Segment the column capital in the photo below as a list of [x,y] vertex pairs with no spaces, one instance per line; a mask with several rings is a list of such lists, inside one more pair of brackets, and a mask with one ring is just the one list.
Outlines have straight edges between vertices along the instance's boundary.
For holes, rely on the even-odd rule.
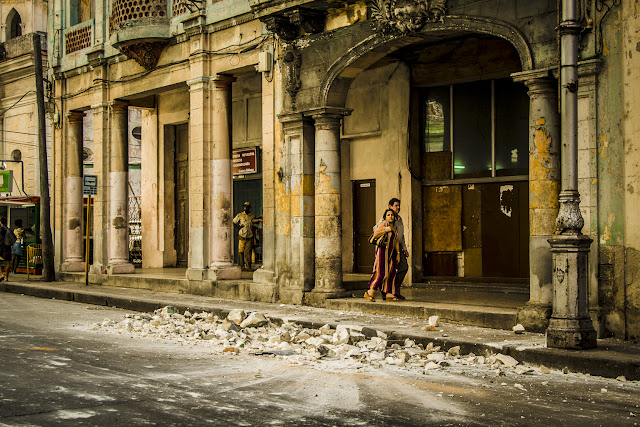
[[117,100],[113,100],[115,101],[110,101],[109,104],[113,112],[122,112],[122,113],[126,112],[129,106],[129,103],[125,101]]
[[350,115],[353,110],[352,109],[329,107],[322,107],[305,111],[303,115],[312,117],[315,121],[315,125],[316,129],[339,129],[341,120],[345,116]]
[[310,117],[308,117],[301,113],[286,113],[278,116],[279,121],[282,123],[284,132],[286,134],[293,134],[300,133],[305,126],[313,126],[313,124]]
[[235,77],[228,75],[220,74],[212,76],[201,76],[196,78],[190,79],[186,81],[190,91],[199,90],[215,89],[220,90],[226,90],[230,89],[232,83],[236,81]]
[[85,113],[81,111],[67,111],[69,112],[65,113],[65,117],[67,118],[67,122],[71,124],[76,123],[82,123],[82,121],[85,115]]
[[109,103],[107,102],[101,102],[99,103],[98,103],[90,105],[90,109],[95,112],[101,112],[109,108]]

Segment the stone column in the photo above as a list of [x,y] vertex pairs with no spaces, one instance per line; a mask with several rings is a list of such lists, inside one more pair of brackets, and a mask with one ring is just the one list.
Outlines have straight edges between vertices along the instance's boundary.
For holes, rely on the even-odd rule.
[[556,235],[549,240],[554,259],[553,272],[554,290],[553,309],[546,335],[548,347],[579,349],[589,349],[597,346],[596,333],[589,315],[588,292],[588,255],[592,240],[581,232],[584,222],[580,209],[580,194],[578,190],[578,115],[577,100],[578,72],[577,68],[578,38],[582,28],[577,15],[576,0],[562,0],[562,21],[559,26],[561,58],[560,78],[561,82],[561,127],[562,191],[559,196],[559,211],[556,223]]
[[128,237],[129,233],[128,214],[128,104],[120,101],[113,101],[110,105],[111,112],[110,129],[111,136],[110,145],[109,191],[108,242],[108,265],[107,269],[109,274],[134,273],[134,266],[129,261],[129,244]]
[[517,73],[513,80],[524,82],[529,89],[530,102],[529,143],[529,228],[530,232],[529,249],[530,277],[530,301],[518,313],[518,322],[524,325],[527,330],[541,332],[546,329],[551,312],[553,294],[552,265],[552,256],[548,241],[555,231],[555,223],[558,212],[558,199],[560,188],[560,161],[559,157],[560,123],[558,110],[557,81],[546,70]]
[[62,267],[62,271],[84,271],[83,212],[83,166],[82,159],[83,137],[83,122],[84,112],[68,112],[66,115],[67,129],[64,165],[64,220],[63,224],[64,236],[64,261]]
[[329,297],[342,296],[345,292],[343,286],[342,255],[341,194],[340,130],[340,123],[343,116],[349,114],[350,110],[327,108],[321,108],[307,113],[315,119],[315,268],[315,286],[311,300],[323,300]]
[[315,198],[314,181],[315,170],[314,159],[314,129],[312,121],[299,113],[280,115],[280,120],[283,124],[285,139],[285,147],[289,148],[290,178],[290,205],[291,237],[290,246],[291,254],[289,264],[292,278],[280,290],[280,299],[288,303],[301,304],[305,293],[310,291],[314,288],[315,262],[315,215],[314,202]]
[[211,79],[211,105],[212,137],[210,169],[211,173],[211,203],[210,248],[210,262],[209,267],[211,280],[224,279],[236,279],[241,277],[239,266],[233,264],[233,241],[235,234],[232,221],[233,217],[232,206],[231,135],[231,83],[236,80],[230,76],[219,75]]
[[108,203],[109,197],[109,142],[110,138],[109,119],[109,104],[105,102],[91,105],[91,110],[93,114],[93,120],[94,160],[92,173],[96,175],[98,180],[98,192],[93,198],[93,217],[91,226],[93,230],[93,262],[90,269],[91,281],[98,281],[105,271],[108,263],[109,207]]

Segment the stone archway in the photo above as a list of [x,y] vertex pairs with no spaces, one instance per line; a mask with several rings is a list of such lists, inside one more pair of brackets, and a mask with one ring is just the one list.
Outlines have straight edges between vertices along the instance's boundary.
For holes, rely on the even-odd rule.
[[323,79],[318,92],[317,105],[322,106],[343,107],[347,91],[355,76],[385,56],[394,51],[422,40],[424,36],[432,34],[443,34],[449,32],[475,33],[489,35],[504,39],[513,45],[521,61],[522,71],[528,71],[534,69],[534,61],[532,52],[523,34],[514,26],[503,21],[481,17],[446,16],[443,22],[428,23],[418,32],[412,35],[400,35],[377,32],[364,39],[330,65]]

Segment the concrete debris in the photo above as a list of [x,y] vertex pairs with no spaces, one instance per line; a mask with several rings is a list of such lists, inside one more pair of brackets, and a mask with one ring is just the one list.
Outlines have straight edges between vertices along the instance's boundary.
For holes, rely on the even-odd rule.
[[431,326],[435,327],[439,326],[439,316],[435,315],[434,316],[430,316],[428,319],[428,325]]
[[519,363],[517,360],[510,356],[502,354],[497,354],[493,356],[496,358],[495,359],[500,362],[507,367],[515,367]]
[[621,382],[625,382],[627,381],[626,377],[621,375],[622,376],[619,376],[615,379]]
[[[288,358],[294,363],[304,363],[341,360],[349,366],[368,366],[375,368],[388,365],[398,369],[418,369],[426,374],[435,370],[476,365],[482,365],[494,370],[497,376],[505,376],[505,370],[515,374],[543,374],[551,372],[543,366],[536,369],[520,365],[513,357],[502,354],[483,356],[470,353],[462,356],[460,346],[454,346],[445,351],[433,343],[419,344],[413,339],[389,341],[387,333],[378,330],[370,339],[360,326],[340,324],[334,329],[328,324],[316,329],[308,329],[286,319],[281,325],[274,324],[262,313],[233,310],[224,319],[207,312],[193,313],[187,311],[181,314],[171,307],[165,307],[150,314],[129,314],[121,321],[106,320],[95,325],[94,328],[140,337],[176,340],[184,345],[203,345],[218,353],[233,355],[246,354]],[[431,322],[437,324],[437,316],[433,316]]]
[[240,309],[235,309],[230,311],[226,319],[238,325],[240,325],[245,318],[245,314],[244,310]]
[[240,327],[244,329],[244,328],[251,327],[257,328],[258,327],[263,326],[268,323],[268,321],[263,314],[252,312],[240,323]]
[[525,332],[525,329],[523,325],[521,324],[517,324],[511,329],[517,334],[521,334]]
[[513,385],[515,386],[514,387],[520,390],[525,391],[526,391],[526,388],[522,385],[517,383]]
[[549,368],[548,368],[543,365],[541,365],[539,369],[542,374],[549,374],[551,372]]

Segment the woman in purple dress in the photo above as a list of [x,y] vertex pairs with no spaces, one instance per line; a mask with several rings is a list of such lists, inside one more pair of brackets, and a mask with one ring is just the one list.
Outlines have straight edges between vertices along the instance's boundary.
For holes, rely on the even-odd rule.
[[395,219],[395,214],[393,210],[387,209],[384,213],[382,221],[374,233],[374,238],[376,238],[387,232],[387,245],[376,247],[373,269],[368,291],[364,293],[364,298],[372,302],[374,301],[375,290],[381,290],[384,299],[386,293],[386,299],[390,301],[400,301],[395,296],[397,293],[395,282],[395,278],[397,266],[400,260],[399,243],[396,229],[394,225]]

